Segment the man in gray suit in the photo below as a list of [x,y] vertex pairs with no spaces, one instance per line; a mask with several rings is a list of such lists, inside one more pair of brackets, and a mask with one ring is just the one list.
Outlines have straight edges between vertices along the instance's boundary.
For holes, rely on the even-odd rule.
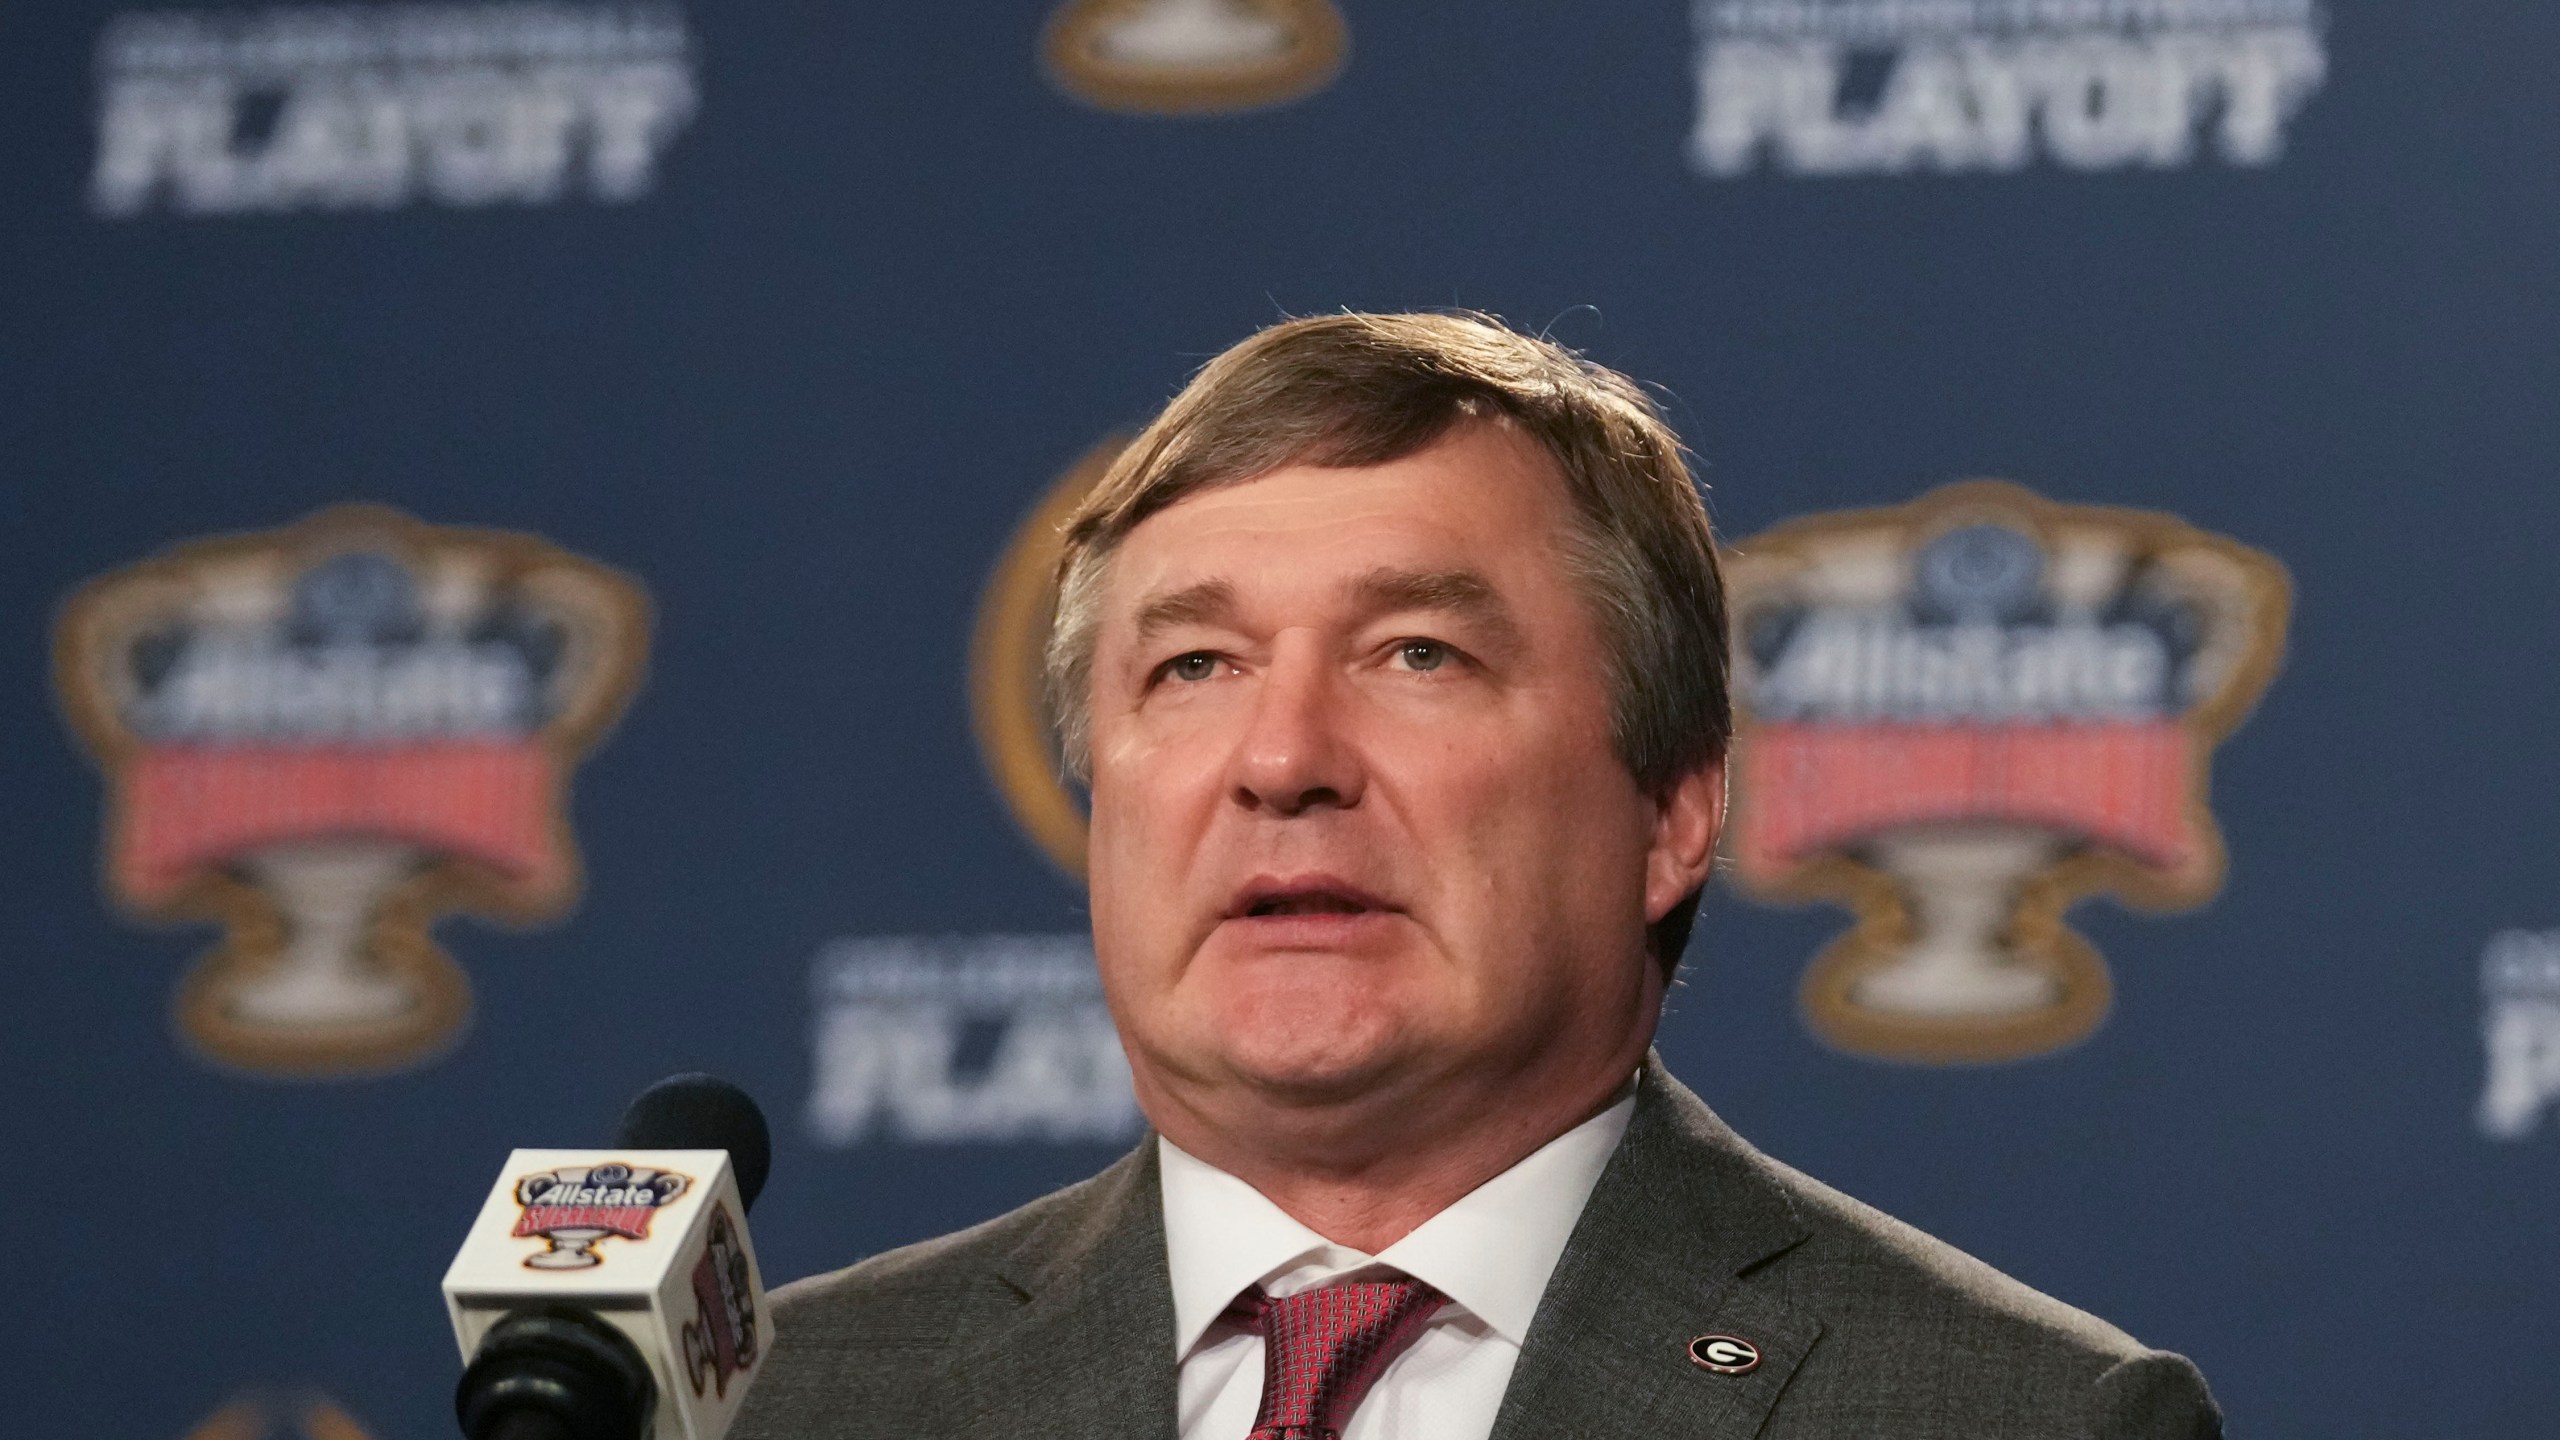
[[1665,1071],[1648,1048],[1722,828],[1729,716],[1724,601],[1707,517],[1674,435],[1625,378],[1477,316],[1343,315],[1276,325],[1211,362],[1120,459],[1070,523],[1048,666],[1062,755],[1090,787],[1092,923],[1103,982],[1154,1136],[1104,1173],[981,1226],[786,1287],[773,1300],[778,1341],[736,1433],[757,1440],[1046,1435],[1205,1440],[1519,1440],[1547,1436],[2186,1440],[2219,1435],[2218,1415],[2196,1370],[1756,1153]]

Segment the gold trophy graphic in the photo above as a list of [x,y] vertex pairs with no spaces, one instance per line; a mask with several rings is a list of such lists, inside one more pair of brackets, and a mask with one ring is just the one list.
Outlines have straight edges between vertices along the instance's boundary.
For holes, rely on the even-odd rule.
[[1854,910],[1858,923],[1813,962],[1801,992],[1811,1028],[1838,1048],[1882,1058],[1939,1063],[2019,1059],[2077,1042],[2104,1021],[2113,992],[2105,961],[2064,919],[2079,898],[2101,891],[2148,910],[2192,908],[2219,891],[2226,857],[2207,799],[2210,756],[2268,685],[2282,651],[2291,591],[2273,558],[2165,514],[2055,503],[2003,481],[1946,486],[1908,505],[1815,516],[1736,544],[1729,556],[1737,710],[1730,876],[1744,892],[1779,901],[1837,900]]
[[1151,114],[1203,114],[1253,109],[1297,99],[1323,87],[1339,72],[1347,52],[1347,29],[1331,0],[1069,0],[1049,22],[1042,48],[1049,71],[1063,89],[1101,108]]
[[618,715],[638,679],[647,623],[646,602],[631,581],[528,536],[428,526],[390,509],[350,505],[278,531],[195,542],[88,584],[67,601],[57,624],[56,685],[70,724],[109,777],[106,888],[144,919],[215,921],[226,936],[178,988],[176,1024],[195,1049],[225,1066],[304,1078],[381,1071],[423,1062],[456,1040],[470,1012],[468,979],[428,934],[437,916],[457,909],[522,923],[562,914],[578,894],[579,866],[564,814],[568,773]]
[[330,1398],[319,1394],[254,1390],[234,1397],[187,1434],[186,1440],[370,1440],[370,1432]]

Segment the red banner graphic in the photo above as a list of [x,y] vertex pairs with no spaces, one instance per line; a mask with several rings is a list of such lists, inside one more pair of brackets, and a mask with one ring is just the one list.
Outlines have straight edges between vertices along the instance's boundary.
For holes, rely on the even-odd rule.
[[2199,843],[2189,814],[2191,740],[2176,721],[1999,725],[1877,725],[1763,724],[1752,729],[1736,754],[1744,802],[1736,817],[1738,860],[1747,871],[1764,874],[1895,826],[1991,820],[2045,827],[2128,852],[2146,863],[2172,868],[2189,860]]
[[601,1230],[635,1240],[648,1239],[650,1221],[656,1210],[654,1206],[535,1205],[524,1207],[523,1216],[511,1234],[516,1237],[547,1236],[558,1230]]
[[153,748],[137,757],[126,778],[126,821],[112,861],[117,885],[145,904],[168,897],[202,867],[278,843],[358,836],[395,839],[486,864],[515,882],[546,888],[559,884],[566,861],[556,842],[551,813],[555,782],[552,760],[539,741],[506,739],[413,742],[392,746],[185,745]]

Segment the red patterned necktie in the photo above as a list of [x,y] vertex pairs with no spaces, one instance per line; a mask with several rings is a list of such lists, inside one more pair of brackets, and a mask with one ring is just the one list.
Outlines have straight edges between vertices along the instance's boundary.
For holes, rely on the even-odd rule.
[[1257,1290],[1241,1298],[1233,1314],[1265,1337],[1264,1381],[1257,1419],[1246,1440],[1336,1440],[1348,1417],[1388,1364],[1420,1335],[1446,1298],[1420,1281],[1404,1278],[1322,1286],[1274,1301]]

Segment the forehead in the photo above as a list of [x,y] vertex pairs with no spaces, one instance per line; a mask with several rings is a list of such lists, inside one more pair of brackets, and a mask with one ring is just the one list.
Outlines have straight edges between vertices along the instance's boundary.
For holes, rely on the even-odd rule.
[[1572,521],[1572,508],[1556,465],[1543,449],[1505,424],[1464,424],[1422,451],[1381,465],[1352,468],[1289,466],[1252,480],[1199,491],[1135,526],[1112,560],[1106,608],[1122,619],[1152,596],[1208,581],[1222,582],[1247,601],[1315,590],[1340,590],[1357,578],[1384,570],[1471,571],[1506,593],[1533,592],[1562,584],[1559,543]]

